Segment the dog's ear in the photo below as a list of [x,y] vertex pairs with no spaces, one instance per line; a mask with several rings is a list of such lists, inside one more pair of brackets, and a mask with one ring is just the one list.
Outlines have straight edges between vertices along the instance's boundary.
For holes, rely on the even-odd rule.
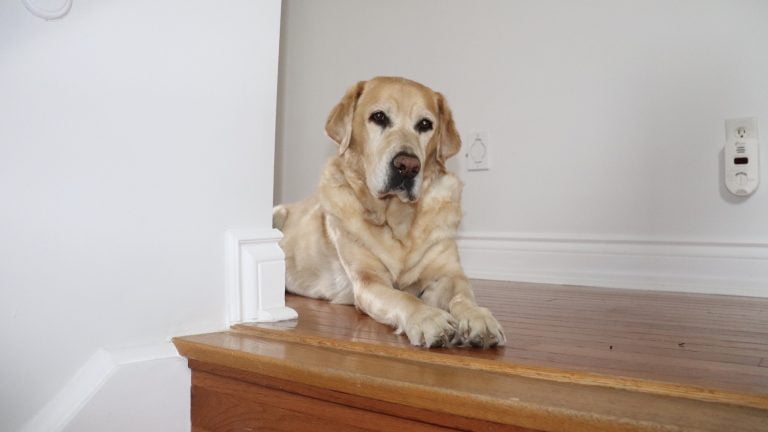
[[326,121],[325,130],[326,134],[339,145],[339,154],[344,153],[350,144],[352,133],[352,124],[355,107],[359,98],[362,93],[365,86],[365,81],[360,81],[350,87],[340,101],[331,111]]
[[437,160],[441,166],[445,167],[445,162],[459,151],[461,146],[461,139],[456,129],[452,114],[445,98],[441,93],[437,93],[438,117],[437,150],[436,154]]

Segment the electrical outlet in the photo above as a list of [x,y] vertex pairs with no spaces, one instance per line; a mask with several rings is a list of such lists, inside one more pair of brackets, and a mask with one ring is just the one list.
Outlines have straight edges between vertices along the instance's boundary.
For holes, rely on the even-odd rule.
[[757,120],[753,116],[748,118],[728,119],[725,121],[726,133],[726,140],[739,139],[757,139]]
[[724,179],[726,187],[731,193],[740,196],[749,196],[756,190],[759,184],[759,148],[757,122],[756,118],[740,118],[725,120],[726,140],[724,151]]
[[474,171],[489,170],[489,144],[487,134],[488,133],[481,131],[469,134],[469,139],[466,140],[465,151],[466,167],[468,171]]

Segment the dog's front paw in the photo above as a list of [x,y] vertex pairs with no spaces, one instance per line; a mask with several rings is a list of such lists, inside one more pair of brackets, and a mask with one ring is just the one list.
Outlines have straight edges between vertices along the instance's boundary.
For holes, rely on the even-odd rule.
[[468,344],[474,347],[480,347],[487,348],[505,344],[506,339],[502,329],[498,322],[487,308],[473,306],[464,308],[460,311],[453,314],[458,324],[455,343]]
[[456,322],[450,314],[442,310],[432,307],[424,306],[409,317],[404,327],[404,331],[409,339],[411,344],[419,346],[434,347],[448,346],[454,338],[456,334]]

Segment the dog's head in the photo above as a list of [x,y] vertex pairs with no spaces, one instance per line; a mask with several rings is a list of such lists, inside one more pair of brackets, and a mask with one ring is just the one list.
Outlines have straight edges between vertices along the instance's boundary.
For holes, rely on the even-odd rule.
[[461,144],[450,110],[443,96],[420,84],[403,78],[378,77],[371,80],[359,82],[351,87],[329,115],[325,128],[327,135],[338,144],[340,154],[350,153],[351,159],[360,161],[367,186],[372,195],[382,199],[395,195],[402,201],[417,201],[420,195],[424,178],[438,171],[445,171],[445,161],[458,152]]

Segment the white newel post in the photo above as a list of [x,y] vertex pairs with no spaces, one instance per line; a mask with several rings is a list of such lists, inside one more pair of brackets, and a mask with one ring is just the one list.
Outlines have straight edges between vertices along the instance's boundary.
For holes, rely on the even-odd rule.
[[283,234],[275,229],[251,229],[249,230],[228,230],[228,280],[229,324],[244,322],[270,322],[294,319],[298,317],[296,311],[285,306],[285,259],[284,254],[278,243]]

